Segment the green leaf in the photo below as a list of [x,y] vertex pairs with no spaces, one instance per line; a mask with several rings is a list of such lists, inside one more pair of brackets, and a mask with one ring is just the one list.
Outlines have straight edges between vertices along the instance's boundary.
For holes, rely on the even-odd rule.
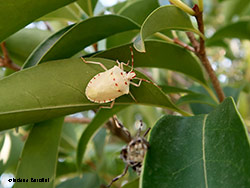
[[[191,98],[188,96],[187,97],[186,101],[187,103],[189,98],[190,99],[192,100],[188,101],[191,102],[190,106],[194,114],[206,114],[210,112],[214,109],[215,105],[212,99],[208,99],[210,98],[208,95],[208,94],[205,89],[199,86],[193,86],[189,88],[194,91],[199,93],[196,99],[194,95],[193,100],[192,98],[192,95]],[[224,93],[226,97],[232,97],[237,103],[239,95],[241,91],[244,87],[244,84],[237,88],[227,86],[222,88]]]
[[158,8],[149,15],[142,25],[140,33],[140,40],[136,41],[135,41],[134,45],[137,50],[141,52],[145,52],[144,40],[151,35],[157,32],[158,32],[169,29],[174,30],[179,30],[195,32],[196,33],[203,37],[204,37],[192,24],[188,15],[178,8],[174,6],[170,5],[166,5]]
[[[52,188],[54,184],[55,178],[58,150],[62,127],[64,118],[60,118],[51,120],[38,123],[34,125],[25,144],[19,163],[17,171],[16,178],[28,179],[28,182],[21,182],[15,184],[15,188],[25,188],[29,187],[44,188]],[[49,182],[31,182],[31,178],[49,178]]]
[[58,40],[61,36],[71,28],[75,25],[70,25],[60,30],[52,35],[44,41],[38,46],[37,47],[30,55],[25,62],[23,66],[23,69],[26,68],[33,66],[40,62],[40,61],[43,57],[45,52],[49,50]]
[[96,114],[94,118],[88,126],[83,132],[79,141],[77,149],[77,155],[76,162],[78,169],[81,169],[82,161],[83,158],[86,150],[87,145],[89,141],[100,127],[102,125],[113,115],[125,108],[126,106],[121,106],[117,107],[113,107],[112,109],[100,109]]
[[39,44],[41,42],[45,39],[50,35],[53,33],[49,31],[47,31],[36,29],[30,29],[24,28],[13,35],[6,40],[6,47],[11,57],[19,60],[23,63],[30,54]]
[[93,16],[93,12],[98,0],[78,0],[77,3],[84,11],[87,15],[91,17]]
[[220,188],[225,187],[229,188],[242,187],[247,187],[250,183],[250,162],[249,158],[250,154],[250,149],[247,131],[237,110],[234,102],[232,98],[228,98],[214,110],[207,115],[202,115],[190,117],[170,116],[165,116],[157,122],[150,134],[150,148],[147,153],[145,160],[144,168],[142,174],[141,187],[146,188],[152,187],[157,188],[167,187],[190,188],[196,187],[203,188]]
[[[160,41],[153,40],[145,42],[145,45],[147,49],[147,53],[140,53],[134,50],[134,61],[135,59],[134,67],[146,67],[159,68],[163,68],[183,73],[184,74],[205,85],[207,85],[202,69],[197,59],[189,52],[185,49],[174,44],[164,42]],[[129,57],[131,58],[129,47],[131,44],[121,46],[93,55],[96,57],[100,57],[127,62]]]
[[246,20],[241,20],[237,22],[229,24],[223,27],[218,30],[217,31],[212,37],[208,39],[208,43],[211,43],[215,41],[227,38],[233,38],[246,39],[250,39],[250,20],[248,19]]
[[77,24],[65,33],[61,37],[53,46],[51,46],[49,50],[44,53],[43,57],[40,61],[42,62],[50,60],[62,59],[71,57],[88,46],[100,40],[118,33],[135,29],[139,29],[138,25],[132,21],[126,18],[121,16],[111,15],[106,15],[102,16],[99,16],[87,19]]
[[[10,76],[0,80],[0,123],[1,121],[0,130],[4,130],[25,124],[42,121],[85,110],[98,108],[99,104],[91,102],[88,100],[85,94],[85,89],[89,81],[95,75],[103,70],[100,66],[85,64],[80,58],[53,61],[46,63],[20,71]],[[182,113],[182,111],[176,107],[162,91],[152,84],[143,82],[140,87],[131,86],[130,89],[139,104],[144,104],[173,109]],[[116,105],[135,103],[129,95],[125,95],[116,99]],[[101,62],[108,68],[113,67],[115,63],[114,61],[98,58],[89,60]],[[140,77],[147,79],[145,76],[136,71],[136,74]]]
[[76,177],[71,179],[69,179],[63,182],[57,186],[55,187],[58,188],[67,188],[71,187],[78,188],[96,188],[100,187],[101,182],[100,181],[99,177],[96,174],[92,173],[84,173],[80,179],[80,177]]
[[42,17],[35,21],[37,21],[41,20],[42,21],[60,21],[65,22],[67,23],[68,21],[75,22],[79,21],[83,12],[76,3],[72,3],[72,4],[66,6],[49,13]]
[[141,25],[149,14],[155,9],[158,7],[159,7],[158,1],[156,0],[138,0],[134,1],[131,1],[133,2],[126,4],[128,5],[123,7],[118,13],[120,15],[122,15],[131,19],[137,23]]
[[104,148],[105,144],[106,134],[106,130],[105,128],[101,128],[96,134],[93,139],[94,146],[95,150],[95,152],[98,158],[99,158],[100,160],[103,155]]
[[79,125],[71,123],[64,123],[62,131],[62,134],[60,142],[60,149],[62,149],[64,153],[65,152],[74,152],[76,149],[78,140],[77,133],[79,131],[83,129],[82,125]]
[[124,188],[138,188],[139,186],[139,179],[138,178],[134,180],[128,183],[127,183],[123,186],[121,187]]
[[16,169],[19,159],[21,153],[23,148],[24,142],[22,141],[22,137],[19,135],[17,135],[13,134],[13,131],[8,131],[2,136],[4,136],[3,143],[2,147],[0,147],[0,156],[1,160],[0,161],[0,166],[2,161],[2,163],[0,173],[1,175],[4,171],[5,172],[15,173]]
[[160,88],[166,93],[184,93],[195,94],[195,92],[191,90],[187,89],[185,89],[177,87],[166,85],[160,85]]
[[135,38],[139,31],[140,30],[130,30],[132,31],[121,32],[123,33],[118,33],[107,38],[106,41],[106,48],[108,49],[114,47],[115,47],[129,43],[132,43],[134,38]]
[[213,107],[217,106],[217,104],[210,96],[202,94],[196,93],[192,93],[194,94],[189,94],[182,97],[178,100],[176,104],[179,105],[181,105],[189,103],[198,103],[207,104]]
[[33,0],[5,0],[0,3],[0,11],[1,9],[0,16],[0,42],[12,34],[16,32],[28,24],[40,17],[50,12],[66,5],[70,3],[76,1],[74,0],[59,0],[61,1],[53,0],[48,0],[38,1],[34,2]]
[[224,2],[224,8],[221,10],[225,10],[223,11],[223,15],[224,15],[226,20],[231,20],[235,15],[239,16],[248,6],[250,2],[249,0],[226,0],[228,1]]

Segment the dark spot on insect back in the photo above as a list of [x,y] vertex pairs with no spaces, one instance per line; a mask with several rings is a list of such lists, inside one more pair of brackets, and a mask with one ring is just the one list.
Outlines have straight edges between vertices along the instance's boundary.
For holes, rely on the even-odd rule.
[[125,82],[125,85],[127,85],[127,82]]
[[115,82],[115,86],[118,86],[117,82],[116,84]]
[[115,78],[113,78],[113,81],[115,81]]
[[118,90],[118,92],[121,92],[121,90]]
[[122,75],[123,75],[122,71],[121,74]]

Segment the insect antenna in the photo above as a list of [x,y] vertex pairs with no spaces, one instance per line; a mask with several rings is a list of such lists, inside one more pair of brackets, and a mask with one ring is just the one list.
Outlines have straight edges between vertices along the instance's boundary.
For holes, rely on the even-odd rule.
[[132,72],[134,65],[134,55],[132,47],[130,45],[131,58],[132,69],[131,70]]
[[152,128],[148,128],[144,134],[143,137],[147,137],[146,136],[149,132],[151,129]]

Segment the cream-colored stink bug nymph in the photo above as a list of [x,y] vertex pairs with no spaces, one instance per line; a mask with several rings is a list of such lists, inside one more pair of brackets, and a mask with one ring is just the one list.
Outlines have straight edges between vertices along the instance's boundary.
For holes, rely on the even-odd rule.
[[[140,86],[142,81],[145,81],[149,83],[155,84],[145,79],[136,77],[136,73],[133,70],[134,61],[134,57],[132,47],[130,47],[132,63],[132,67],[130,71],[129,72],[125,72],[123,68],[124,65],[128,66],[129,62],[125,64],[125,63],[121,62],[121,64],[118,60],[116,61],[118,65],[116,65],[112,68],[108,70],[102,63],[98,62],[90,61],[86,61],[82,56],[82,60],[86,63],[91,64],[96,64],[101,66],[105,71],[99,73],[92,78],[87,85],[85,92],[86,95],[89,100],[95,103],[107,103],[112,101],[111,105],[109,106],[100,106],[103,108],[112,108],[114,104],[116,98],[117,98],[125,94],[130,94],[131,97],[136,101],[135,97],[132,94],[129,89],[129,85],[131,84],[137,87],[139,87]],[[135,83],[131,81],[135,79],[139,80],[139,83]]]
[[149,127],[143,135],[144,136],[139,135],[141,134],[141,130],[143,125],[142,121],[140,121],[140,126],[136,135],[134,138],[132,138],[130,132],[115,118],[114,118],[116,126],[119,128],[122,128],[127,135],[128,133],[128,137],[131,138],[130,142],[123,148],[120,154],[120,158],[123,160],[126,165],[126,166],[122,174],[114,178],[107,187],[109,187],[113,184],[112,183],[116,181],[122,177],[127,173],[129,167],[130,167],[139,175],[140,175],[143,161],[147,151],[149,147],[149,143],[148,142],[145,138],[148,133],[149,133],[150,129]]

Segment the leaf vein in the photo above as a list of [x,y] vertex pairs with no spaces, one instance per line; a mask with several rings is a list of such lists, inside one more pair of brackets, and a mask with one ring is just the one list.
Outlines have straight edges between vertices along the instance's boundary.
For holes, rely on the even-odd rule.
[[207,175],[206,163],[205,148],[205,129],[207,117],[209,115],[205,115],[204,118],[203,122],[202,135],[202,144],[203,158],[202,156],[203,160],[203,165],[204,173],[205,187],[208,188]]

